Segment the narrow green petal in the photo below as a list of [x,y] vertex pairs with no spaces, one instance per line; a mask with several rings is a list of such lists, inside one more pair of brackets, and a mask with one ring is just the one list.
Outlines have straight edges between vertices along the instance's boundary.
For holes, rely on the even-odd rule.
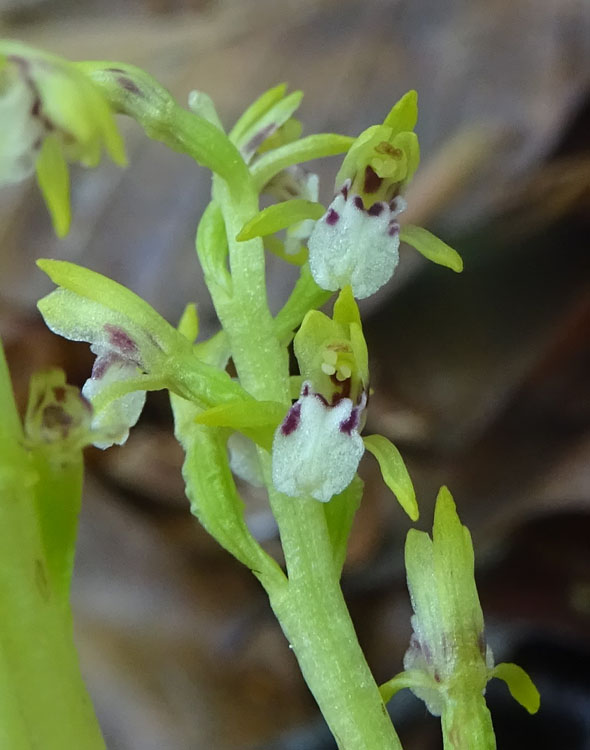
[[195,418],[195,423],[211,426],[228,427],[236,430],[240,430],[245,427],[257,427],[269,425],[275,428],[285,415],[285,406],[279,402],[252,400],[237,400],[218,405],[199,413]]
[[413,247],[430,261],[447,267],[457,272],[463,271],[463,262],[459,254],[452,248],[427,230],[417,226],[411,225],[406,225],[401,228],[400,235],[400,239]]
[[199,330],[199,319],[196,305],[192,303],[187,304],[179,322],[178,331],[191,342],[193,342],[197,339]]
[[258,237],[272,234],[301,221],[309,219],[317,220],[324,214],[325,209],[321,204],[302,199],[293,199],[269,206],[261,211],[243,226],[236,238],[239,241],[246,241]]
[[407,688],[414,688],[432,690],[437,688],[437,683],[427,674],[421,670],[407,670],[400,673],[379,687],[380,694],[384,703],[388,703],[394,695],[402,689]]
[[380,435],[372,435],[363,438],[366,447],[375,457],[379,464],[384,481],[394,494],[400,504],[412,521],[416,521],[420,515],[412,482],[404,462],[397,448],[386,438]]
[[231,140],[235,143],[240,142],[243,138],[245,133],[252,128],[255,123],[273,106],[285,96],[287,88],[286,83],[281,83],[265,92],[256,99],[244,112],[235,124],[229,135]]
[[369,373],[368,350],[365,338],[361,326],[355,323],[351,323],[349,327],[350,329],[350,340],[353,354],[363,386],[367,389],[369,381]]
[[251,170],[256,189],[260,191],[271,179],[284,169],[290,166],[312,160],[346,153],[354,142],[354,138],[337,134],[316,134],[301,139],[283,146],[273,151],[264,154],[252,165]]
[[361,319],[359,309],[355,299],[350,285],[346,285],[340,292],[334,304],[333,313],[333,318],[335,322],[345,325],[353,323],[362,328]]
[[36,163],[37,175],[37,180],[52,218],[55,231],[59,237],[63,237],[68,233],[71,221],[70,200],[70,188],[68,168],[58,141],[54,136],[48,136],[44,141],[42,148]]
[[418,93],[414,90],[410,90],[399,99],[394,105],[385,119],[383,124],[392,128],[394,132],[412,131],[416,124],[418,116]]
[[274,103],[264,114],[256,120],[236,138],[230,135],[230,139],[236,144],[247,163],[265,141],[288,121],[299,106],[303,95],[302,91],[296,91]]
[[227,427],[240,432],[251,439],[266,450],[270,450],[275,429],[285,415],[285,406],[277,402],[267,401],[252,400],[233,400],[210,408],[198,414],[195,418],[194,423],[214,427]]
[[540,694],[533,682],[525,670],[513,663],[499,663],[492,671],[491,676],[503,680],[506,684],[513,698],[531,714],[535,713],[539,710],[540,704]]

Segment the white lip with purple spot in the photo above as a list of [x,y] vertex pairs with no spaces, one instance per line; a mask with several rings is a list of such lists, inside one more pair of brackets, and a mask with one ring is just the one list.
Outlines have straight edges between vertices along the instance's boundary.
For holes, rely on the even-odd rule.
[[350,193],[348,180],[330,205],[326,213],[316,224],[308,242],[310,267],[313,278],[321,288],[334,291],[350,284],[355,298],[364,298],[373,294],[392,277],[399,259],[399,225],[396,218],[407,207],[400,195],[389,202],[379,201],[366,208],[361,197]]

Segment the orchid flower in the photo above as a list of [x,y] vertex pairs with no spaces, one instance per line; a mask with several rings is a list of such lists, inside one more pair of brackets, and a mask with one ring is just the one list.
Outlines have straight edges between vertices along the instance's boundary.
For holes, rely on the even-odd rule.
[[414,612],[412,619],[413,632],[409,648],[404,657],[405,670],[380,688],[386,702],[401,688],[409,687],[424,702],[431,713],[441,717],[446,750],[476,747],[491,750],[496,747],[490,716],[483,697],[487,682],[494,677],[505,680],[513,697],[532,714],[539,709],[539,693],[526,673],[518,665],[503,663],[495,666],[492,652],[485,640],[484,621],[474,578],[474,553],[469,531],[459,520],[453,499],[447,488],[442,487],[437,497],[432,540],[427,533],[412,529],[408,532],[405,553],[408,584]]
[[53,220],[56,233],[60,236],[66,235],[70,225],[69,180],[67,161],[79,162],[86,166],[94,166],[98,163],[103,146],[117,164],[125,165],[124,147],[109,104],[92,81],[71,62],[13,41],[1,41],[0,46],[0,117],[3,123],[3,137],[0,146],[0,184],[22,181],[36,170],[38,182]]
[[272,448],[272,477],[275,488],[292,497],[308,496],[326,503],[351,485],[366,447],[378,459],[384,479],[410,517],[416,520],[418,512],[413,486],[399,452],[385,437],[377,435],[361,438],[369,392],[369,375],[367,345],[363,335],[360,315],[350,287],[345,287],[335,302],[332,319],[316,310],[308,312],[294,340],[294,349],[303,381],[300,395],[276,430]]
[[104,448],[126,442],[130,427],[137,422],[145,402],[146,390],[163,387],[166,358],[179,340],[177,332],[146,303],[127,289],[101,275],[66,262],[39,260],[39,265],[60,287],[39,301],[38,307],[50,329],[71,340],[89,342],[96,358],[91,375],[82,388],[82,394],[93,407],[92,429],[94,434],[93,442],[97,447]]
[[462,260],[454,250],[425,230],[409,226],[400,231],[399,215],[407,208],[402,194],[419,164],[419,145],[414,129],[418,115],[416,91],[410,91],[396,103],[382,124],[370,127],[358,136],[345,157],[336,179],[336,196],[321,219],[317,222],[309,240],[309,263],[314,280],[323,289],[334,291],[350,284],[355,297],[364,298],[373,294],[391,278],[398,263],[400,238],[412,245],[429,259],[458,271],[462,270]]

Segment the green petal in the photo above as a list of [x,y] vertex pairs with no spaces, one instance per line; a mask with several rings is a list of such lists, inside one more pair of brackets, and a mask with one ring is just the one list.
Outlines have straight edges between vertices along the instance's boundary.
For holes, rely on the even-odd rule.
[[197,339],[199,330],[199,319],[196,305],[193,303],[186,304],[186,306],[178,325],[178,331],[187,339],[192,343]]
[[[277,98],[273,93],[273,103],[259,116],[248,117],[249,125],[244,129],[239,122],[230,134],[230,139],[240,150],[246,162],[248,162],[261,145],[274,133],[289,120],[300,104],[303,95],[302,91],[296,91],[283,98]],[[256,106],[254,115],[258,115],[260,109]],[[281,94],[285,93],[283,87]]]
[[375,457],[379,464],[384,481],[394,494],[400,504],[413,522],[419,518],[419,511],[412,482],[404,462],[398,450],[388,439],[380,435],[372,435],[363,438],[366,447]]
[[492,671],[491,676],[503,680],[506,684],[513,698],[531,714],[536,713],[540,706],[540,694],[533,682],[525,670],[513,663],[499,663]]
[[335,134],[316,134],[301,139],[283,146],[273,151],[264,154],[252,165],[251,170],[256,189],[260,191],[274,176],[287,167],[315,159],[346,153],[355,140],[351,137]]
[[418,96],[416,90],[410,90],[400,98],[392,108],[386,118],[383,124],[392,128],[394,132],[412,131],[416,124],[418,116]]
[[52,218],[55,231],[59,237],[63,237],[68,233],[71,221],[70,198],[70,188],[68,168],[59,143],[56,137],[50,135],[45,139],[36,163],[37,175],[37,180]]
[[321,204],[302,199],[293,199],[272,205],[262,210],[247,222],[236,237],[237,241],[246,241],[258,237],[272,234],[301,221],[309,219],[317,220],[324,214],[325,210]]
[[333,313],[333,318],[335,322],[345,325],[353,323],[362,328],[361,319],[359,309],[355,299],[350,285],[346,285],[340,292],[334,304]]
[[268,110],[285,96],[287,88],[287,84],[283,83],[268,90],[261,95],[245,110],[236,123],[230,133],[230,138],[234,143],[238,143],[243,140],[245,133],[252,128],[255,124]]
[[463,271],[463,262],[459,254],[452,248],[427,230],[413,225],[406,225],[401,228],[400,235],[400,239],[413,247],[425,257],[433,262],[447,267],[457,272]]

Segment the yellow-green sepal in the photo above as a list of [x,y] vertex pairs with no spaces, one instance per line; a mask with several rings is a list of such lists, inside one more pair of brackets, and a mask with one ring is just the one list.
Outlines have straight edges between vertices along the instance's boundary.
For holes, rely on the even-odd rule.
[[52,219],[55,232],[58,237],[64,237],[69,231],[71,220],[70,195],[70,185],[68,167],[62,152],[62,148],[55,135],[50,135],[45,138],[36,163],[37,181]]
[[418,117],[418,95],[416,90],[409,90],[394,104],[383,123],[386,126],[391,128],[395,132],[411,131],[415,128]]
[[413,522],[419,519],[419,510],[416,498],[414,487],[402,457],[397,448],[386,438],[380,435],[370,435],[363,438],[366,449],[373,454],[378,461],[384,481],[396,497],[399,503]]
[[261,211],[246,223],[236,237],[237,241],[246,241],[258,237],[272,234],[307,219],[317,220],[324,214],[325,210],[322,204],[302,199],[293,199],[269,206]]
[[281,171],[296,164],[301,164],[307,161],[346,153],[354,142],[354,138],[338,134],[317,134],[305,137],[284,145],[272,151],[264,153],[251,167],[251,173],[257,190],[261,191],[267,183]]
[[497,678],[505,682],[510,692],[511,696],[531,714],[535,713],[539,710],[540,704],[540,694],[533,682],[525,670],[513,663],[500,663],[491,671],[490,678]]
[[400,239],[413,247],[425,257],[432,262],[445,266],[458,273],[463,270],[463,262],[461,256],[451,247],[424,228],[412,225],[403,225],[400,232]]

